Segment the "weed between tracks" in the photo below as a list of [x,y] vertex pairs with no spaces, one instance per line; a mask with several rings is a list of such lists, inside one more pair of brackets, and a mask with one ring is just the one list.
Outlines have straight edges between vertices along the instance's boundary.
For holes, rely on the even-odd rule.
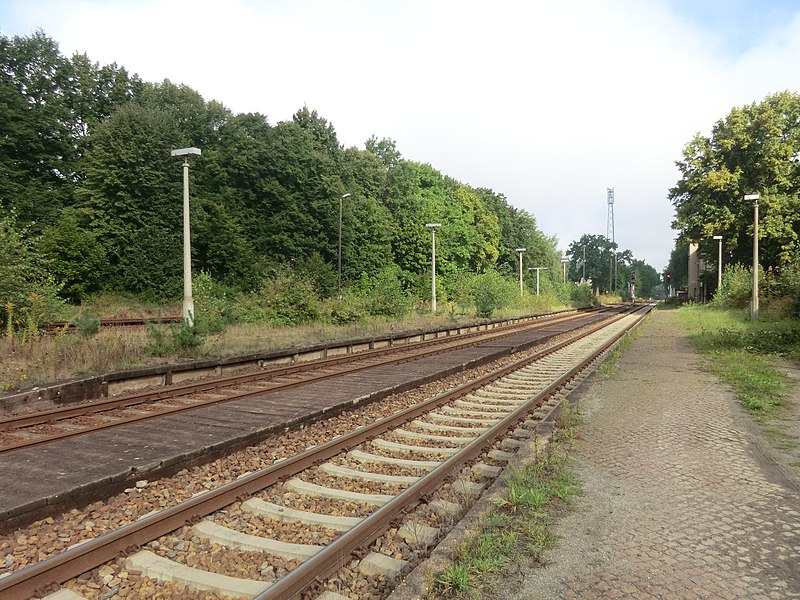
[[480,598],[515,561],[523,559],[541,562],[543,552],[555,544],[556,538],[552,528],[554,518],[573,496],[580,492],[580,487],[570,469],[571,461],[566,454],[576,433],[577,417],[565,401],[556,429],[548,445],[536,443],[537,453],[530,465],[513,469],[505,478],[506,489],[496,503],[496,508],[485,515],[479,530],[467,536],[452,557],[452,561],[442,572],[436,575],[428,598]]

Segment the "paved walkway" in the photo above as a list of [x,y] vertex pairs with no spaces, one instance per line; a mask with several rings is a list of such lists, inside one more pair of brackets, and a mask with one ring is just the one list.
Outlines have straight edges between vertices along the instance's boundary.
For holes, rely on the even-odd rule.
[[684,333],[678,329],[675,311],[657,311],[645,327],[644,334],[621,359],[618,373],[608,380],[595,383],[580,402],[587,418],[577,445],[578,472],[586,490],[575,509],[559,525],[561,540],[544,568],[523,569],[519,574],[520,590],[498,594],[503,598],[776,598],[800,598],[800,499],[796,485],[781,476],[753,443],[750,421],[724,386],[700,369],[700,359],[692,352]]

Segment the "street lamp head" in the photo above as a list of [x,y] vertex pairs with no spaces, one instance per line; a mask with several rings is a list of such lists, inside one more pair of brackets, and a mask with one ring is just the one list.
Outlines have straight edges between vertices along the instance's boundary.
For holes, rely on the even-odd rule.
[[342,199],[347,198],[351,196],[351,193],[346,193],[340,196]]
[[720,235],[716,235],[711,239],[718,240],[722,240],[723,238],[724,237]]
[[441,224],[439,223],[427,223],[425,226],[432,229],[436,228],[441,227]]
[[171,156],[176,157],[199,156],[201,155],[201,149],[194,147],[188,147],[190,148],[177,149],[171,151]]
[[748,194],[744,196],[744,200],[749,201],[753,201],[757,202],[760,198],[760,194]]
[[526,251],[526,248],[516,248],[515,252],[522,252]]

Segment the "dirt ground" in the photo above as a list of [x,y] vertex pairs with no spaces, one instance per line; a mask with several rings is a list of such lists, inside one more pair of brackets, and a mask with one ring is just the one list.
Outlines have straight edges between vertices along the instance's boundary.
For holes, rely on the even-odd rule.
[[575,449],[576,470],[584,489],[574,508],[557,522],[558,546],[547,554],[545,567],[521,562],[489,596],[497,600],[577,598],[800,598],[800,375],[798,367],[782,363],[796,385],[790,400],[769,417],[757,419],[743,410],[727,387],[703,369],[701,359],[693,352],[673,310],[659,310],[652,315],[639,338],[621,358],[614,376],[594,382],[578,401],[584,420]]

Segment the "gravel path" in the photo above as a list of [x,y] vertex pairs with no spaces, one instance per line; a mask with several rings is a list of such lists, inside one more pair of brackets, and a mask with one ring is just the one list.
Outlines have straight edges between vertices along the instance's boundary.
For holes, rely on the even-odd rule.
[[[523,565],[492,595],[499,600],[551,598],[800,598],[800,479],[788,453],[779,453],[764,426],[754,424],[725,386],[701,369],[701,361],[691,348],[673,310],[656,310],[640,337],[620,360],[618,371],[611,378],[593,383],[579,403],[586,417],[575,452],[584,492],[573,511],[558,523],[559,546],[546,555],[546,567]],[[797,427],[799,403],[795,397],[782,412],[782,423]]]

